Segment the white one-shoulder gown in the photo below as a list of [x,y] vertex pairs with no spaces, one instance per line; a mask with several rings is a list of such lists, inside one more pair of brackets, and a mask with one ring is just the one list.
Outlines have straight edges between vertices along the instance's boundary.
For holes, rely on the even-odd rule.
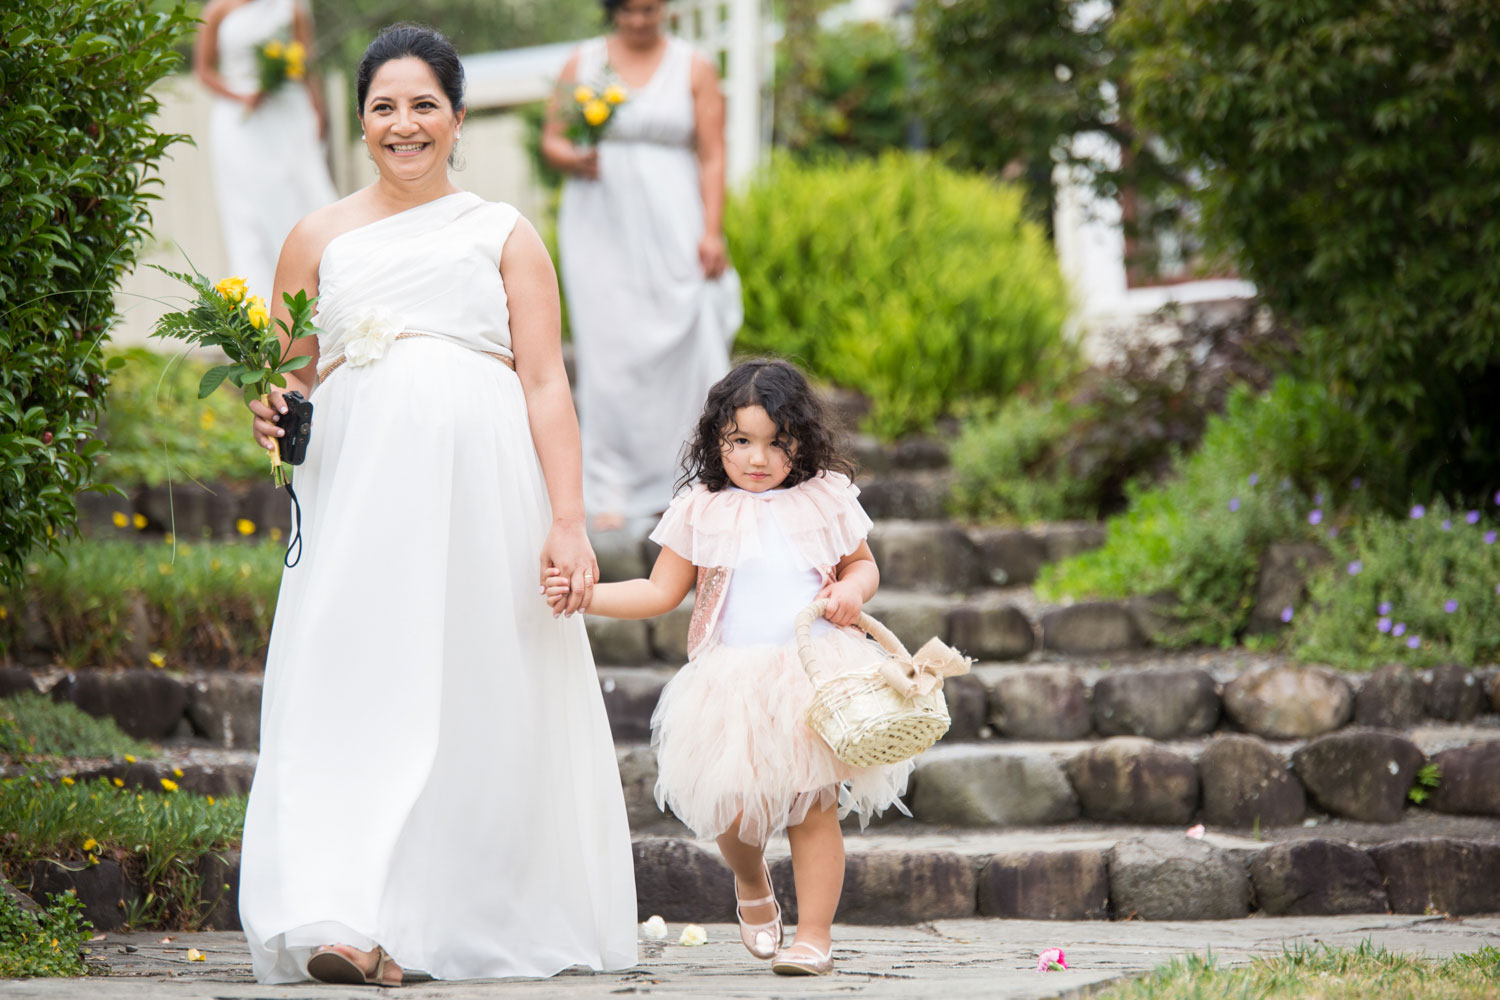
[[497,265],[517,211],[458,192],[344,234],[330,243],[320,264],[320,366],[326,369],[377,315],[403,330],[432,335],[392,341],[381,358],[357,365],[357,350],[317,388],[310,451],[294,479],[304,513],[302,562],[284,574],[267,662],[259,761],[245,825],[240,908],[258,980],[271,983],[303,980],[310,951],[321,944],[383,945],[400,965],[444,979],[550,975],[572,966],[619,970],[636,962],[636,909],[630,839],[611,735],[581,616],[554,620],[538,591],[539,557],[552,517],[519,380],[511,369],[482,351],[510,354],[507,300]]

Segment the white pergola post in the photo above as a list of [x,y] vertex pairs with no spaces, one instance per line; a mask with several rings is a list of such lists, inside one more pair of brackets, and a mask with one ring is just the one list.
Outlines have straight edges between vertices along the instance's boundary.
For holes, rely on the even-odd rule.
[[669,8],[669,25],[674,34],[690,42],[716,61],[721,71],[726,102],[726,171],[730,187],[741,186],[762,160],[769,117],[766,108],[770,92],[773,62],[767,27],[762,15],[763,0],[675,0]]

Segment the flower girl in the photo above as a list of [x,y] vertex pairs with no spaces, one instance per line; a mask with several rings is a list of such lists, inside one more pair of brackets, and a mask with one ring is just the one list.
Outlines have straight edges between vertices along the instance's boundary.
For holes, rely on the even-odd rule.
[[[666,686],[651,721],[659,768],[656,799],[702,837],[714,837],[734,874],[740,934],[747,949],[782,975],[817,975],[831,972],[831,926],[843,886],[844,852],[839,818],[853,810],[866,819],[894,803],[899,809],[913,763],[856,768],[843,763],[803,720],[814,691],[795,647],[793,618],[814,599],[826,599],[826,611],[812,629],[819,667],[836,671],[863,668],[887,654],[853,625],[878,586],[879,574],[866,539],[871,523],[858,502],[850,463],[839,455],[822,409],[801,371],[784,361],[760,360],[741,363],[711,389],[684,462],[683,486],[650,538],[663,546],[649,578],[596,585],[586,612],[616,618],[647,618],[673,610],[696,583],[686,665]],[[794,943],[782,949],[782,921],[763,851],[768,838],[784,829],[790,840],[799,917]],[[543,589],[555,612],[569,593],[567,579],[552,575]]]

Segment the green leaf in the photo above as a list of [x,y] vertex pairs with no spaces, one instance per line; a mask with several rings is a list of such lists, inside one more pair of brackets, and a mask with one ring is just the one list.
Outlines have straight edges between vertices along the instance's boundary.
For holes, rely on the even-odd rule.
[[231,369],[230,365],[220,365],[209,369],[203,376],[199,384],[198,395],[200,399],[206,398],[218,388],[229,374]]

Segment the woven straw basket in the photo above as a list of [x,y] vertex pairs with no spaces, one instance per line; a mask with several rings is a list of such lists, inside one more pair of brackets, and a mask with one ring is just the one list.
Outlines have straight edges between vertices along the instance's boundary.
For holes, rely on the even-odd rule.
[[[807,722],[845,763],[859,767],[905,761],[931,746],[949,729],[951,722],[941,686],[927,694],[908,699],[888,684],[876,665],[828,677],[821,676],[811,635],[812,622],[822,616],[827,601],[817,600],[801,611],[795,620],[798,654],[816,690],[807,712]],[[861,614],[856,624],[893,655],[910,658],[903,645],[883,624],[866,614]]]

